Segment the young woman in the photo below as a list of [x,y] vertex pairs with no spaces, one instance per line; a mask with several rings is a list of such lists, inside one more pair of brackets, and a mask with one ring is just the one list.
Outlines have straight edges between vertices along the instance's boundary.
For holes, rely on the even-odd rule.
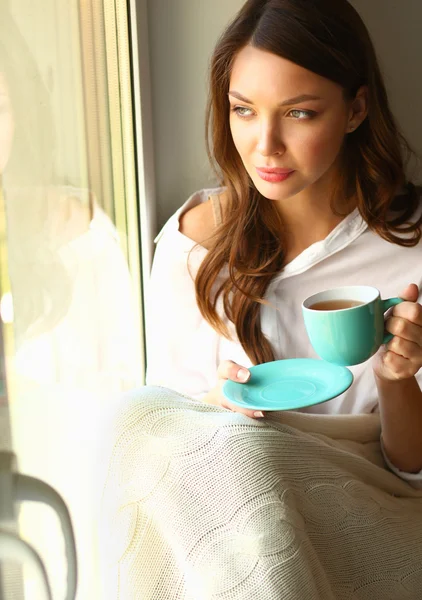
[[[338,398],[314,407],[307,412],[336,414],[380,412],[385,456],[391,468],[407,481],[422,482],[422,306],[417,302],[422,283],[421,203],[414,185],[406,181],[405,166],[410,150],[395,122],[371,39],[360,17],[346,0],[248,0],[219,40],[212,59],[208,116],[209,150],[222,186],[197,192],[170,219],[159,236],[150,285],[148,333],[148,384],[157,384],[236,412],[220,391],[226,379],[246,383],[250,366],[283,358],[317,358],[306,335],[300,307],[305,298],[324,289],[348,285],[373,285],[385,297],[400,295],[404,302],[395,307],[385,326],[395,337],[371,360],[351,368],[355,379],[352,387]],[[251,417],[264,417],[261,412],[241,411]]]

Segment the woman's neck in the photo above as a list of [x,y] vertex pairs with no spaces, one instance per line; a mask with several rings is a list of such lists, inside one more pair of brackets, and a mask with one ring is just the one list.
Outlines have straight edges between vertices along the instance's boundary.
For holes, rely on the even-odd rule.
[[283,221],[285,238],[287,251],[286,262],[290,262],[310,246],[315,243],[323,240],[357,207],[354,199],[346,203],[338,202],[334,205],[340,214],[335,214],[330,204],[329,193],[322,198],[313,196],[311,200],[308,194],[304,195],[303,192],[286,201],[277,203],[277,208]]

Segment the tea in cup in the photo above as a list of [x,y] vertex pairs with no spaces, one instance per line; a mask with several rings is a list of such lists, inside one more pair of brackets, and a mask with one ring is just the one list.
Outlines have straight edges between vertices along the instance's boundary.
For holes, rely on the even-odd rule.
[[387,310],[403,301],[399,298],[382,299],[379,290],[370,286],[347,286],[320,292],[309,297],[302,303],[302,310],[306,329],[311,343],[316,353],[325,361],[342,366],[353,366],[364,362],[370,358],[377,352],[381,345],[387,343],[393,336],[385,331],[384,315]]

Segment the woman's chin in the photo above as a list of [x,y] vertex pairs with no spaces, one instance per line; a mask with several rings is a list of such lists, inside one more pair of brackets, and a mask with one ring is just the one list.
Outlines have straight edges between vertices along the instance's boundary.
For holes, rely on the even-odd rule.
[[286,185],[289,182],[273,183],[269,183],[261,180],[254,180],[254,184],[259,193],[266,198],[272,201],[281,201],[286,200],[297,194],[302,188],[298,189],[298,186]]

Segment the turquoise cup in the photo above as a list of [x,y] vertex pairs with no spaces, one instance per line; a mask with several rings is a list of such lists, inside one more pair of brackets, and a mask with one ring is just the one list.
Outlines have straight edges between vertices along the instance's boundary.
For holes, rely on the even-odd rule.
[[[302,308],[305,325],[310,341],[316,353],[324,360],[330,363],[341,366],[353,366],[364,362],[370,358],[377,352],[381,345],[386,343],[394,337],[385,331],[384,315],[387,310],[403,301],[399,298],[381,299],[379,290],[369,286],[348,286],[324,291],[311,296],[303,302]],[[347,302],[355,305],[348,308],[334,308],[343,305]]]

